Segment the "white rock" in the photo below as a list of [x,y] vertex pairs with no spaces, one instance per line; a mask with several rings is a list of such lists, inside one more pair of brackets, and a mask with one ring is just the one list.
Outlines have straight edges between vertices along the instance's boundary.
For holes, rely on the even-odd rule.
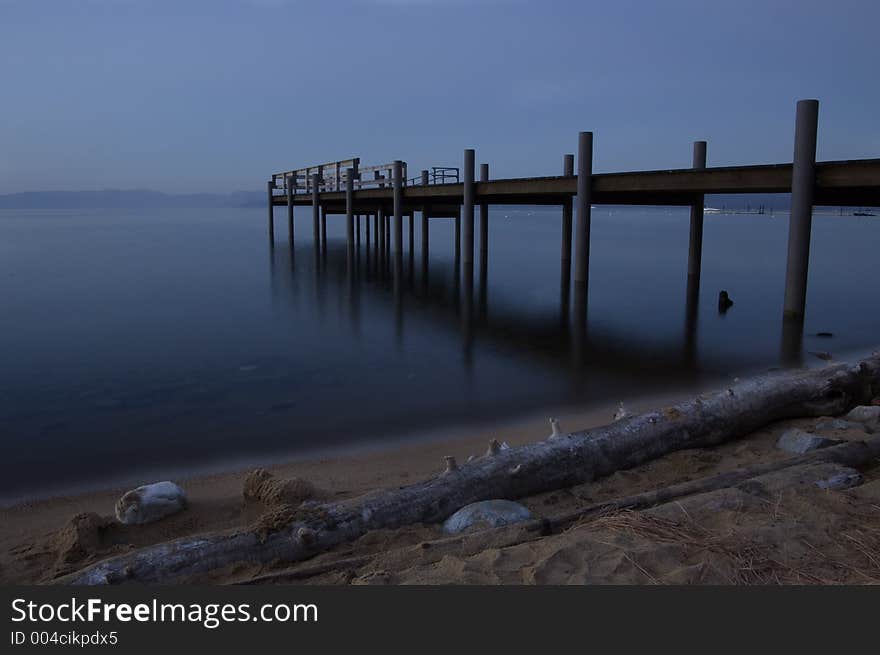
[[870,405],[865,405],[861,406],[857,406],[844,416],[848,420],[857,422],[863,424],[866,428],[872,432],[876,432],[880,426],[880,406]]
[[781,435],[777,443],[777,448],[795,454],[803,454],[810,451],[834,445],[840,443],[839,440],[827,438],[812,434],[796,428],[787,431]]
[[456,534],[474,527],[498,527],[528,520],[531,518],[531,514],[527,508],[520,504],[507,500],[497,499],[472,503],[462,508],[449,517],[444,524],[444,531],[449,534]]
[[122,523],[128,525],[149,523],[178,512],[185,508],[187,504],[187,498],[183,489],[171,481],[163,481],[136,488],[125,493],[116,504],[116,517]]

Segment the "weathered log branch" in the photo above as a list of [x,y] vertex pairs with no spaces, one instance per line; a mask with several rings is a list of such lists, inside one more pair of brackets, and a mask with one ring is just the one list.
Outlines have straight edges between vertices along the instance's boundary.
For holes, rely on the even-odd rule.
[[719,444],[745,435],[773,421],[804,416],[837,415],[869,399],[880,390],[880,353],[855,364],[840,364],[820,369],[779,372],[742,381],[723,391],[563,437],[501,451],[495,456],[481,458],[430,480],[397,489],[382,491],[343,501],[310,506],[289,526],[265,536],[256,531],[230,532],[178,539],[105,560],[58,580],[74,584],[106,584],[130,581],[166,584],[185,577],[202,576],[237,563],[297,562],[375,529],[388,529],[416,523],[438,523],[468,503],[493,498],[517,498],[588,482],[619,470],[630,468],[677,450]]

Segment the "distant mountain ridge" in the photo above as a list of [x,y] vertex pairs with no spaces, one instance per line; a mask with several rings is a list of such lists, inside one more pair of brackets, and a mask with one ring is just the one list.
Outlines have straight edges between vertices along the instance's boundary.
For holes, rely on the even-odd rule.
[[83,208],[206,208],[257,206],[266,202],[265,193],[244,191],[221,194],[204,193],[182,194],[171,194],[150,190],[111,190],[94,191],[49,191],[25,192],[0,195],[0,209],[60,209]]

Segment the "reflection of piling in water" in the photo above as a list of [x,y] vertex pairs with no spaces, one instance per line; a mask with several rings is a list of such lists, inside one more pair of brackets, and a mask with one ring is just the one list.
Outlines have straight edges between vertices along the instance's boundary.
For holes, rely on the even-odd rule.
[[696,362],[698,313],[699,303],[700,279],[700,275],[689,275],[687,279],[684,336],[683,348],[684,352],[684,362],[689,367],[693,366]]
[[463,290],[461,304],[461,325],[464,359],[466,367],[470,369],[472,363],[473,353],[473,288],[474,266],[473,262],[464,262],[462,265]]
[[586,283],[575,282],[574,286],[573,301],[573,324],[571,333],[572,337],[571,345],[572,347],[572,360],[576,368],[582,367],[586,361],[586,355],[588,347],[587,313],[588,303],[588,291]]
[[[480,205],[480,266],[479,289],[478,301],[480,318],[485,318],[487,310],[487,295],[488,267],[489,207],[487,203],[483,202]],[[489,163],[483,163],[480,167],[480,182],[489,182]]]

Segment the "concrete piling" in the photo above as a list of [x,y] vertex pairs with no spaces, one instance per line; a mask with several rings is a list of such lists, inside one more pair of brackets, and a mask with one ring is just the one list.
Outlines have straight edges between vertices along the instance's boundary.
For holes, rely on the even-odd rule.
[[791,193],[791,204],[784,304],[784,316],[789,319],[804,319],[805,309],[815,176],[815,171],[818,113],[818,100],[809,99],[797,102]]

